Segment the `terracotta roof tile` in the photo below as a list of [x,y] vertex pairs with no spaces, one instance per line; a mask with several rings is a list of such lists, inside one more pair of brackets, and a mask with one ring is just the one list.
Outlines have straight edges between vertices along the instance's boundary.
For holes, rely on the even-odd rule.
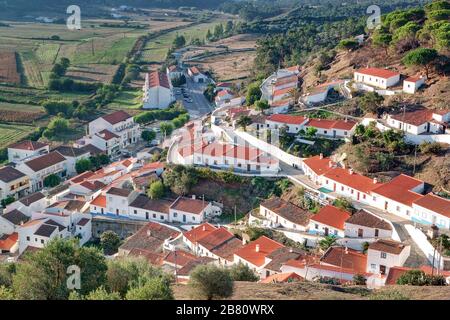
[[387,230],[392,230],[392,226],[386,221],[364,210],[359,210],[358,212],[354,213],[351,217],[346,220],[346,223],[350,223],[356,225],[364,226],[366,227]]
[[271,121],[280,123],[291,124],[295,124],[299,125],[304,123],[307,119],[305,117],[301,116],[294,115],[278,114],[273,114],[266,119],[269,121]]
[[170,209],[182,211],[195,214],[201,214],[203,211],[209,204],[207,201],[183,197],[180,196],[171,206]]
[[283,247],[283,245],[273,240],[266,237],[267,236],[262,236],[256,240],[249,243],[235,253],[238,256],[242,259],[249,262],[255,266],[259,267],[264,265],[266,256],[279,248]]
[[326,206],[321,208],[319,212],[315,214],[311,217],[311,220],[333,227],[340,230],[344,230],[344,222],[352,215],[346,211],[336,207],[329,205]]
[[417,193],[410,190],[419,186],[423,181],[414,178],[403,174],[401,174],[389,182],[382,185],[372,190],[372,192],[378,194],[387,198],[406,205],[411,206],[413,202],[423,197],[423,195]]
[[380,239],[375,242],[371,243],[369,246],[369,250],[375,250],[389,253],[397,255],[401,253],[404,249],[406,245],[400,242],[394,241],[392,240]]
[[28,140],[26,140],[24,141],[19,142],[9,145],[8,148],[18,149],[25,150],[37,150],[45,147],[49,145],[40,142]]
[[54,165],[62,162],[66,160],[63,155],[56,151],[54,151],[25,162],[25,164],[35,172],[37,172]]
[[156,87],[163,87],[169,89],[170,89],[169,79],[168,78],[166,73],[161,73],[157,71],[153,71],[149,73],[149,82],[148,84],[149,88]]
[[5,166],[5,167],[0,168],[0,180],[6,183],[25,177],[26,177],[26,175],[20,171],[14,168],[9,166]]
[[281,283],[297,281],[304,280],[304,278],[294,272],[290,272],[292,273],[280,273],[272,275],[260,281],[262,283]]
[[121,110],[120,110],[104,116],[102,117],[103,119],[111,124],[116,124],[120,122],[124,121],[132,117],[126,112]]
[[314,214],[297,206],[289,202],[283,200],[277,197],[273,197],[261,203],[261,206],[266,208],[277,214],[279,216],[293,223],[298,224],[303,226],[307,226],[310,218]]
[[356,72],[377,77],[386,79],[390,78],[394,76],[401,75],[397,72],[391,71],[391,70],[376,68],[363,68],[356,71],[354,72]]
[[328,264],[332,266],[340,268],[344,268],[352,270],[356,273],[365,274],[367,266],[367,255],[355,250],[347,248],[341,247],[332,247],[328,249],[320,260],[322,265],[324,264]]
[[430,193],[419,199],[414,201],[414,204],[430,210],[437,213],[450,218],[450,200],[434,195]]

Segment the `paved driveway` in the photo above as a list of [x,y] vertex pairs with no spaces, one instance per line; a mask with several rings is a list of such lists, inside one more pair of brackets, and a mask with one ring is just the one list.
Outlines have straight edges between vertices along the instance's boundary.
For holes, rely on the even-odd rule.
[[190,115],[191,119],[199,118],[210,112],[214,109],[212,106],[203,94],[207,84],[201,84],[193,82],[189,77],[186,77],[186,91],[188,95],[193,101],[192,103],[185,101],[181,94],[176,94],[176,99],[182,102],[184,106],[188,111]]

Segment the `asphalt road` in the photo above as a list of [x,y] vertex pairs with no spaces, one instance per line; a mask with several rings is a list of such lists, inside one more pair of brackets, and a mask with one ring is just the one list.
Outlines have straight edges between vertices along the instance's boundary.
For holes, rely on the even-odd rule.
[[194,101],[191,103],[184,100],[183,94],[175,94],[177,100],[182,101],[183,105],[188,111],[192,119],[199,118],[212,111],[213,109],[212,105],[208,101],[203,94],[206,84],[201,84],[193,82],[189,77],[186,77],[186,92],[190,98]]

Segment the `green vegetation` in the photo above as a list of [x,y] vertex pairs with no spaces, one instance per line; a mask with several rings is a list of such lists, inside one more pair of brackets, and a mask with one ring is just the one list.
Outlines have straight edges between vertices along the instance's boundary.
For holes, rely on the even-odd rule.
[[429,77],[430,69],[433,63],[438,57],[438,52],[434,49],[423,48],[419,48],[409,52],[402,60],[403,63],[408,66],[419,66],[425,69],[427,78]]
[[221,299],[230,297],[233,292],[233,280],[230,273],[227,269],[210,264],[206,265],[199,265],[191,272],[188,284],[191,291],[190,292],[193,298],[206,300]]
[[43,182],[44,183],[44,187],[48,188],[52,188],[58,186],[61,182],[61,178],[58,176],[54,174],[51,174],[46,177],[45,178]]
[[184,195],[188,193],[191,189],[198,181],[198,177],[196,171],[193,167],[187,167],[180,165],[176,165],[168,168],[164,171],[163,175],[164,185],[171,189],[175,193],[179,195]]
[[325,251],[327,250],[334,245],[335,245],[337,238],[333,236],[326,236],[326,237],[319,241],[319,243],[318,243],[321,250]]
[[408,270],[397,279],[397,284],[402,285],[425,286],[431,285],[432,286],[442,286],[446,285],[446,279],[441,275],[428,275],[424,272],[420,270]]
[[165,193],[165,189],[164,184],[160,181],[159,180],[154,182],[150,185],[148,192],[148,196],[152,199],[159,199],[163,197]]
[[107,231],[103,232],[100,238],[100,243],[102,248],[105,255],[111,255],[116,253],[121,243],[120,237],[114,232],[112,231]]
[[233,281],[244,281],[255,282],[259,280],[259,278],[248,266],[241,263],[240,263],[233,265],[229,270],[231,277]]

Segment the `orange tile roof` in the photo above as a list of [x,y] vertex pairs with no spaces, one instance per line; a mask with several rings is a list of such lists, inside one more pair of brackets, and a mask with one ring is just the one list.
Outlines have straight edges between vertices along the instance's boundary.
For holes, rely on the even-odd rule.
[[80,174],[74,177],[67,181],[74,183],[75,184],[82,182],[88,178],[93,176],[95,173],[91,171],[87,171],[85,172]]
[[378,68],[363,68],[356,71],[358,73],[369,75],[381,78],[387,79],[401,74],[397,73],[399,72],[395,72],[390,70]]
[[320,209],[322,210],[315,214],[309,219],[335,228],[340,230],[344,230],[344,222],[352,215],[346,211],[336,207],[328,205]]
[[[318,155],[303,160],[303,163],[313,171],[316,175],[320,175],[324,174],[333,168],[329,166],[332,159],[324,157],[322,158]],[[331,165],[334,165],[333,161]]]
[[272,275],[260,281],[260,283],[281,283],[293,281],[304,280],[304,278],[294,272],[290,272],[292,273],[281,273]]
[[401,174],[389,182],[382,185],[372,190],[372,192],[387,198],[406,205],[411,206],[413,202],[423,197],[424,196],[409,190],[413,189],[423,183],[422,181],[406,175]]
[[24,141],[19,142],[9,145],[8,148],[18,149],[27,150],[37,150],[47,146],[49,145],[40,142],[28,140],[26,140]]
[[153,71],[149,73],[149,78],[148,76],[149,82],[148,84],[149,88],[158,87],[170,88],[170,86],[168,78],[166,73],[161,73],[157,71]]
[[397,280],[405,273],[408,271],[413,270],[412,268],[406,267],[394,266],[389,268],[389,272],[387,276],[385,281],[385,285],[395,285],[397,284]]
[[272,107],[277,107],[289,105],[294,101],[292,99],[288,98],[289,99],[284,99],[273,102],[269,105]]
[[310,119],[306,124],[305,126],[307,126],[324,129],[334,129],[347,130],[351,130],[357,124],[355,121],[351,120],[339,120],[319,119]]
[[106,115],[102,117],[103,119],[111,124],[116,124],[120,122],[124,121],[132,117],[127,112],[120,110],[107,115]]
[[401,242],[399,242],[391,240],[384,239],[380,239],[375,242],[371,243],[368,248],[371,250],[373,250],[390,253],[393,254],[398,255],[405,249],[406,245],[405,245]]
[[352,270],[356,273],[366,274],[367,264],[367,255],[355,250],[347,248],[341,247],[332,247],[328,249],[320,260],[321,261],[321,265],[326,264],[333,266],[333,267],[344,268]]
[[[254,265],[259,267],[265,264],[265,257],[274,251],[285,246],[265,236],[262,236],[256,240],[249,243],[235,253],[238,256],[244,260],[249,262]],[[257,246],[259,246],[259,251],[256,250]]]
[[197,243],[202,246],[206,248],[207,250],[211,250],[217,247],[233,238],[235,238],[234,234],[230,232],[225,228],[224,227],[220,227],[207,234],[203,237],[197,240]]
[[177,267],[182,267],[189,263],[189,262],[197,260],[197,258],[195,255],[185,251],[181,250],[175,250],[177,251],[172,251],[168,253],[166,257],[164,258],[164,262],[177,265]]
[[305,117],[296,115],[278,114],[273,114],[266,119],[269,121],[290,124],[297,124],[299,125],[303,123],[307,120]]
[[403,81],[412,82],[418,82],[418,81],[423,79],[422,77],[418,76],[411,76],[407,78]]
[[417,205],[450,218],[450,200],[437,196],[433,194],[430,193],[414,201],[413,203]]
[[373,179],[364,176],[357,173],[350,174],[349,170],[341,168],[333,168],[325,173],[324,176],[329,179],[349,187],[356,190],[364,193],[368,193],[382,184],[379,183],[374,183]]
[[208,223],[204,223],[188,231],[183,233],[184,238],[185,237],[191,242],[195,244],[199,240],[207,235],[217,229],[216,227]]
[[205,208],[209,205],[208,201],[204,201],[202,200],[189,198],[180,196],[171,206],[170,209],[177,210],[190,213],[197,214],[201,214]]
[[2,237],[0,237],[0,250],[10,251],[13,246],[17,243],[18,239],[18,234],[19,233],[15,232],[10,235],[5,235]]
[[273,96],[278,96],[282,95],[289,94],[292,92],[293,88],[285,88],[283,89],[276,90],[273,92]]
[[103,207],[101,208],[106,208],[106,196],[102,195],[100,195],[96,197],[90,204],[96,206]]

